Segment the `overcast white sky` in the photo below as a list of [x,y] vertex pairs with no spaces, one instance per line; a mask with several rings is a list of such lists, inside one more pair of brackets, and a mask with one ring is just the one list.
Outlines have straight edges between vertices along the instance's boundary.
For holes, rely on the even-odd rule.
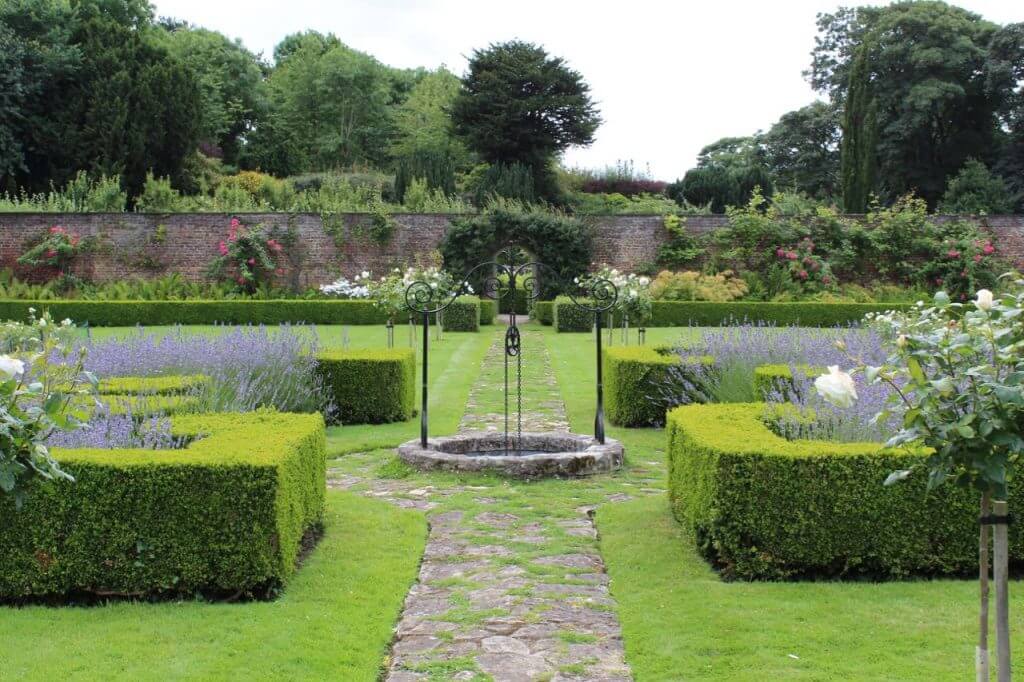
[[[543,44],[549,52],[566,58],[588,80],[605,120],[592,147],[568,151],[566,161],[570,166],[599,167],[630,158],[639,169],[649,165],[654,177],[672,181],[692,165],[699,148],[723,136],[744,135],[769,127],[781,114],[814,101],[815,95],[801,75],[815,41],[815,14],[845,5],[886,3],[813,0],[700,0],[608,2],[569,0],[376,0],[155,0],[158,15],[175,17],[240,38],[249,49],[271,57],[274,45],[287,34],[308,29],[334,33],[345,43],[395,67],[436,67],[443,64],[461,76],[472,49],[515,38]],[[954,3],[999,23],[1024,21],[1024,4],[1019,0],[964,0]]]

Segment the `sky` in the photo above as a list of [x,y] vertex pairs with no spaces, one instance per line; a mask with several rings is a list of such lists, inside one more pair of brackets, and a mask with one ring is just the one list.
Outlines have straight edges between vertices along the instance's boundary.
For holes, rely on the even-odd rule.
[[[724,136],[741,136],[768,129],[782,114],[810,103],[818,97],[801,74],[808,67],[816,33],[816,13],[833,11],[842,4],[886,4],[873,2],[830,2],[814,0],[699,0],[609,2],[568,0],[333,0],[155,0],[157,15],[179,18],[242,40],[246,47],[269,58],[275,45],[287,34],[309,29],[334,33],[345,43],[397,68],[445,66],[461,76],[474,49],[515,38],[543,45],[550,53],[565,58],[589,83],[604,120],[591,147],[570,149],[563,160],[569,167],[600,168],[628,160],[657,179],[673,181],[693,165],[700,148]],[[1000,24],[1024,21],[1022,0],[962,0],[956,4]]]

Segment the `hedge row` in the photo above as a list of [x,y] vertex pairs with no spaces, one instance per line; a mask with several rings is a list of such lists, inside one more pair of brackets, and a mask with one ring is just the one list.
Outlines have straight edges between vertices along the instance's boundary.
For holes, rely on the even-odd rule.
[[[669,494],[676,519],[693,530],[699,549],[730,578],[755,580],[855,576],[887,579],[914,576],[972,575],[977,573],[978,495],[949,485],[927,493],[925,476],[921,473],[891,487],[882,484],[890,472],[922,463],[923,452],[884,450],[876,443],[839,443],[823,441],[788,441],[772,432],[763,421],[764,404],[713,404],[681,406],[668,413]],[[1015,568],[1024,564],[1024,530],[1017,524],[1010,526],[1011,561]],[[1014,487],[1009,502],[1011,509],[1024,506],[1024,488]]]
[[713,364],[713,359],[709,357],[691,358],[684,366],[679,356],[669,347],[626,346],[608,348],[603,351],[603,367],[606,415],[610,423],[619,426],[637,427],[665,423],[664,403],[657,394],[659,384],[668,381],[670,372],[687,372],[696,385],[700,383],[698,367]]
[[[765,397],[775,393],[786,397],[794,388],[793,367],[785,364],[769,364],[756,367],[754,371],[753,383],[755,395]],[[818,368],[802,365],[796,368],[798,373],[808,377],[820,375],[825,370]]]
[[[28,318],[28,309],[49,310],[56,320],[67,318],[94,326],[115,326],[191,324],[268,324],[292,323],[366,325],[386,323],[387,312],[370,301],[356,300],[98,301],[44,301],[0,300],[0,319],[24,320]],[[649,326],[716,326],[739,320],[760,321],[778,324],[826,327],[859,322],[866,313],[908,308],[906,304],[815,303],[811,302],[773,303],[655,301]],[[593,323],[593,314],[574,307],[568,297],[561,297],[552,304],[551,320],[559,331],[590,331]],[[493,301],[481,303],[481,324],[489,324],[495,316],[490,311]],[[535,314],[544,324],[547,317],[545,302],[536,302]],[[396,318],[396,323],[407,321],[408,315],[403,313]]]
[[394,422],[407,420],[414,415],[416,391],[415,382],[416,364],[414,352],[410,349],[344,350],[323,351],[317,354],[317,373],[337,408],[340,421],[345,424]]
[[529,309],[529,305],[528,292],[524,289],[517,287],[511,296],[504,296],[499,299],[499,310],[501,314],[510,314],[513,310],[518,314],[524,315],[528,313]]
[[114,377],[101,380],[98,386],[98,393],[102,395],[120,394],[125,395],[143,394],[148,395],[176,395],[183,394],[200,387],[209,380],[205,375],[172,375],[170,376],[136,377]]
[[17,510],[11,496],[0,496],[0,596],[3,601],[82,594],[147,596],[152,594],[267,595],[293,575],[303,533],[322,522],[325,485],[325,430],[321,416],[259,412],[244,414],[193,415],[172,417],[173,433],[194,438],[181,450],[56,449],[54,454],[75,482],[32,483],[23,507]]
[[532,312],[533,317],[543,325],[548,326],[552,326],[553,322],[553,301],[534,301]]
[[481,300],[475,296],[460,296],[441,313],[442,326],[445,331],[457,331],[474,332],[478,331],[481,323]]
[[485,299],[480,299],[480,325],[493,325],[497,314],[497,302],[493,300],[484,298]]
[[651,319],[646,323],[650,326],[716,326],[745,321],[770,323],[782,326],[830,327],[860,322],[867,313],[910,308],[911,304],[824,303],[812,302],[715,302],[653,301]]

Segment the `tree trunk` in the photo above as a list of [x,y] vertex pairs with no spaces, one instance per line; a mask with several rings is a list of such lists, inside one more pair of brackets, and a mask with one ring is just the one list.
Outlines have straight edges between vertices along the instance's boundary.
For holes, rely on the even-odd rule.
[[[979,626],[979,638],[976,653],[976,682],[989,682],[988,616],[989,600],[989,525],[981,522],[979,534],[979,575],[980,597]],[[989,515],[990,507],[990,494],[986,492],[982,494],[980,516],[984,517]]]
[[[997,638],[998,682],[1010,682],[1011,676],[1008,587],[1008,525],[1004,522],[994,525],[994,575],[996,595],[996,622]],[[994,515],[1005,517],[1007,513],[1007,501],[994,501]]]

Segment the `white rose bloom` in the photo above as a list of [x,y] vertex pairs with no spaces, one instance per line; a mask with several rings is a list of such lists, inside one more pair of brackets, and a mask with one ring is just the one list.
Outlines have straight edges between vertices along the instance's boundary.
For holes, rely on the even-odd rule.
[[993,295],[991,291],[986,289],[982,289],[977,292],[977,298],[974,304],[979,310],[986,311],[990,310],[993,306]]
[[908,342],[906,335],[901,334],[897,337],[896,341],[896,345],[901,348],[906,347]]
[[45,318],[40,318],[38,321],[38,325],[41,327],[45,327],[47,323]]
[[363,271],[361,274],[362,278],[368,278],[371,276],[370,275],[369,271]]
[[9,379],[24,373],[24,365],[23,361],[11,357],[7,355],[2,355],[0,358],[0,371]]
[[66,318],[61,322],[61,326],[68,327],[72,326],[73,322],[70,318]]
[[828,373],[820,376],[814,382],[815,387],[820,396],[828,402],[839,407],[847,408],[852,406],[858,398],[854,381],[851,375],[840,370],[838,366],[828,366]]

